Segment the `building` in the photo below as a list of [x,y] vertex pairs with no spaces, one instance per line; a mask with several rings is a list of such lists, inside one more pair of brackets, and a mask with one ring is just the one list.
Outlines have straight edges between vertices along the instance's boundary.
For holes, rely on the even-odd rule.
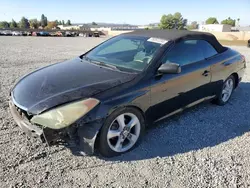
[[81,30],[90,31],[90,27],[88,25],[84,24],[80,25],[74,24],[70,25],[58,25],[57,27],[61,29],[62,30]]
[[91,31],[105,31],[109,32],[113,30],[116,31],[120,31],[133,30],[138,29],[138,26],[126,24],[103,24],[99,23],[98,25],[91,25],[89,26]]
[[231,32],[231,27],[230,25],[220,24],[207,24],[205,25],[200,25],[199,27],[199,31],[214,32],[212,31],[221,32]]
[[250,33],[250,26],[241,27],[239,26],[237,27],[232,27],[232,31],[239,32],[246,32]]

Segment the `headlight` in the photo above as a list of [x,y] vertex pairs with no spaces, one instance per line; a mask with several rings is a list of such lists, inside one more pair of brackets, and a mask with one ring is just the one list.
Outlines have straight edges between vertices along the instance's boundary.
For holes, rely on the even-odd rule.
[[80,118],[86,114],[97,105],[98,105],[100,101],[96,99],[90,98],[88,99],[71,103],[54,109],[39,115],[34,116],[31,120],[32,123],[35,123],[53,129],[60,129],[66,127],[70,125]]

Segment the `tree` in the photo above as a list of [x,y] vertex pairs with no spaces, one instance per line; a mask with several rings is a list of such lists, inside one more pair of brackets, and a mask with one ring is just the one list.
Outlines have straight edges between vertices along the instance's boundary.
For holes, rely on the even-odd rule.
[[67,20],[66,25],[71,25],[71,21],[69,20]]
[[162,16],[160,22],[159,27],[162,29],[176,29],[180,30],[184,28],[185,27],[187,23],[187,19],[183,19],[182,15],[180,14],[182,13],[176,12],[173,16],[172,14],[164,15]]
[[186,27],[190,30],[197,29],[198,29],[198,25],[199,26],[197,22],[198,21],[192,21],[194,22],[190,22],[192,23]]
[[61,24],[58,23],[61,21],[55,20],[56,26]]
[[35,29],[37,29],[39,26],[39,21],[36,19],[31,19],[29,20],[30,26],[30,28]]
[[211,17],[206,20],[206,24],[218,24],[219,23],[217,19],[218,18],[212,17]]
[[65,25],[65,23],[63,19],[62,21],[62,25]]
[[229,18],[222,21],[221,20],[221,24],[225,24],[230,25],[234,27],[236,22],[236,20],[234,20],[229,17]]
[[48,26],[47,25],[47,21],[48,23],[47,18],[47,17],[43,15],[45,14],[42,14],[41,17],[41,19],[40,23],[41,21],[41,26],[44,27]]
[[95,22],[92,22],[92,25],[99,25]]
[[198,29],[198,25],[197,21],[193,21],[191,24],[192,28],[194,29]]
[[198,29],[199,23],[198,25],[197,21],[193,21],[192,23],[191,21],[191,28],[194,29]]
[[19,27],[22,28],[29,28],[30,26],[28,19],[24,17],[22,17],[19,23]]
[[47,24],[46,29],[52,29],[56,27],[57,26],[56,21],[51,21],[53,22],[48,22],[48,26]]
[[4,21],[0,22],[0,28],[9,28],[9,23],[7,21]]
[[18,26],[15,20],[12,19],[11,23],[10,21],[10,28],[17,28]]
[[58,25],[62,25],[62,21],[59,20],[58,23]]

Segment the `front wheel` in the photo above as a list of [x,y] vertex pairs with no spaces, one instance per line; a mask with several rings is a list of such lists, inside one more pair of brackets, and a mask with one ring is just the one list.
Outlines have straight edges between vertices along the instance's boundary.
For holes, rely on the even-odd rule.
[[221,105],[221,106],[226,104],[229,100],[230,99],[232,94],[235,87],[235,79],[233,75],[232,75],[228,78],[227,78],[225,82],[224,82],[220,92],[215,102],[217,103],[215,104]]
[[126,152],[134,148],[141,138],[145,128],[144,118],[140,111],[134,108],[128,108],[124,108],[116,111],[109,116],[106,120],[100,132],[99,142],[98,144],[99,152],[104,156],[108,157],[112,157]]

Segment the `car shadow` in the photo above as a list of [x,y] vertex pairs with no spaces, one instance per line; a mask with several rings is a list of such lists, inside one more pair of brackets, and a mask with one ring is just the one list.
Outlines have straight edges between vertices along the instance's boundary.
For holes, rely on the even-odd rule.
[[101,158],[108,161],[128,161],[143,160],[158,157],[166,157],[175,155],[204,149],[205,148],[214,147],[229,141],[244,134],[250,130],[250,97],[250,83],[244,82],[243,81],[235,91],[229,103],[224,106],[219,106],[206,102],[190,109],[178,115],[173,116],[158,123],[152,126],[150,126],[140,145],[131,151],[119,156],[111,158]]

